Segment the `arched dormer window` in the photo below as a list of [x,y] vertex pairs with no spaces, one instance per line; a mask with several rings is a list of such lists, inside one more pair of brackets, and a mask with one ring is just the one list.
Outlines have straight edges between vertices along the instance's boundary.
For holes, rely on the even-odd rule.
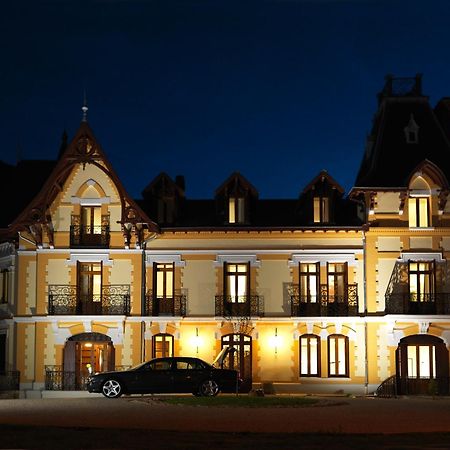
[[430,206],[431,191],[429,185],[423,177],[419,175],[411,182],[408,202],[409,224],[410,228],[422,228],[429,227],[431,222],[430,217],[431,217]]
[[72,198],[74,205],[74,212],[71,217],[70,240],[71,247],[82,247],[105,248],[109,247],[110,229],[110,218],[107,206],[110,200],[106,195],[101,186],[93,180],[90,179],[79,188],[77,196]]

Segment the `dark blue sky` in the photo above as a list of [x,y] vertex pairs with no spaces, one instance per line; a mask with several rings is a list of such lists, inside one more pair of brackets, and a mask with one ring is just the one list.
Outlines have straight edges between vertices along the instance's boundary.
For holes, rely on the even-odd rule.
[[423,89],[433,105],[442,97],[450,95],[450,1],[350,0],[261,0],[257,1],[131,0],[29,0],[15,0],[2,3],[0,17],[1,67],[0,122],[3,126],[0,159],[13,164],[19,154],[22,159],[51,159],[56,157],[64,128],[72,138],[80,123],[84,88],[88,99],[88,122],[129,193],[136,198],[157,174],[163,171],[173,177],[182,173],[186,180],[186,193],[189,198],[212,198],[215,190],[233,171],[240,171],[258,190],[261,198],[294,198],[321,169],[326,169],[348,191],[354,182],[364,149],[365,139],[377,106],[376,95],[383,87],[385,74],[408,77],[423,72]]

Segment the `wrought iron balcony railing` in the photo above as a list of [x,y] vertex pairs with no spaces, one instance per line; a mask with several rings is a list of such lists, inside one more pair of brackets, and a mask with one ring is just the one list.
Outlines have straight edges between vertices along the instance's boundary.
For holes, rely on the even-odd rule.
[[264,315],[263,298],[257,294],[251,294],[247,295],[238,296],[224,295],[215,295],[215,316],[230,317],[261,317]]
[[110,241],[110,218],[108,214],[101,216],[101,223],[98,225],[86,225],[82,224],[81,215],[71,215],[70,238],[70,247],[75,248],[108,248]]
[[110,227],[105,225],[106,226],[93,226],[71,225],[70,228],[70,247],[75,248],[85,247],[94,248],[108,248],[110,241]]
[[450,314],[450,293],[437,293],[427,294],[405,293],[391,293],[385,297],[385,310],[386,314],[398,314],[421,315],[446,315]]
[[[79,372],[71,371],[65,371],[62,366],[54,365],[47,365],[45,368],[45,390],[56,391],[81,391],[86,390],[86,384],[90,375],[88,371]],[[132,366],[115,366],[115,371],[128,369]]]
[[145,315],[150,316],[179,316],[181,317],[186,316],[187,296],[185,290],[174,290],[173,296],[165,297],[158,297],[152,290],[148,290],[145,299]]
[[97,295],[86,295],[82,294],[77,286],[69,285],[49,285],[48,290],[48,315],[130,315],[130,285],[110,285],[102,286],[101,294]]
[[300,286],[295,284],[291,284],[288,289],[291,300],[291,317],[326,316],[356,316],[358,313],[358,299],[357,284],[348,284],[345,295],[335,295],[329,294],[327,285],[320,285],[320,295],[303,295],[300,290]]
[[0,371],[0,391],[10,391],[19,390],[20,378],[20,372],[13,370],[6,371]]

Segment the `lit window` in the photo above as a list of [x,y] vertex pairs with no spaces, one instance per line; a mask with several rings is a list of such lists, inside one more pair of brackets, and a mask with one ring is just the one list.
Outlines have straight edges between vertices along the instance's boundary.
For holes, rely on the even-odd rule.
[[320,340],[319,336],[313,335],[304,335],[300,337],[300,375],[305,377],[310,376],[320,376]]
[[300,287],[300,301],[303,303],[316,303],[318,300],[319,269],[319,263],[300,263],[299,283]]
[[328,338],[328,373],[329,377],[349,377],[348,365],[348,337],[341,335],[330,335]]
[[84,234],[101,234],[101,227],[102,223],[101,208],[99,207],[91,207],[83,206],[81,209],[81,217],[83,228]]
[[162,300],[169,299],[173,299],[174,270],[174,263],[158,263],[154,264],[155,278],[155,290],[157,299]]
[[228,223],[243,223],[245,220],[245,202],[243,197],[229,197],[229,208]]
[[228,301],[236,303],[242,303],[247,300],[249,276],[249,263],[240,263],[236,264],[232,263],[225,263],[225,281],[226,293]]
[[166,334],[160,333],[162,334],[157,334],[152,337],[152,357],[154,358],[169,357],[173,357],[173,342],[174,338],[171,334]]
[[410,301],[427,302],[433,301],[434,287],[434,262],[430,261],[431,262],[409,262],[409,283]]
[[407,350],[407,370],[409,378],[434,378],[436,375],[436,366],[435,345],[408,345]]
[[314,200],[314,223],[328,223],[329,221],[329,198],[327,197],[314,197],[313,202]]
[[347,263],[329,263],[328,266],[328,300],[330,303],[335,302],[343,303],[346,299],[347,272]]
[[409,227],[429,227],[429,197],[411,197],[408,202],[409,208]]

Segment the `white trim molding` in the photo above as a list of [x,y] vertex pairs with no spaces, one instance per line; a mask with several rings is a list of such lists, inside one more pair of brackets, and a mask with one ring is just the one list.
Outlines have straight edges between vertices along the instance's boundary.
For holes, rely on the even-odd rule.
[[162,254],[146,253],[146,264],[151,267],[156,263],[174,263],[175,267],[185,267],[186,262],[182,258],[180,254]]
[[258,257],[254,254],[252,255],[244,254],[218,254],[214,263],[214,267],[223,267],[224,263],[250,263],[250,266],[258,268],[261,266],[261,261],[256,258]]
[[321,266],[325,266],[328,263],[342,263],[347,262],[351,266],[356,266],[358,263],[355,256],[358,251],[337,249],[338,250],[327,250],[323,251],[319,250],[313,251],[310,250],[292,254],[291,258],[288,262],[288,267],[297,267],[300,262],[308,262],[312,263],[319,262]]
[[442,254],[438,252],[402,252],[400,258],[399,256],[398,261],[402,262],[415,261],[432,261],[443,262],[446,260],[442,256]]
[[110,197],[94,198],[82,198],[74,196],[72,196],[71,199],[71,203],[75,205],[78,204],[84,206],[100,206],[103,204],[108,204],[112,203]]
[[75,266],[79,262],[94,263],[101,262],[105,266],[113,266],[113,260],[111,260],[108,253],[79,252],[71,252],[70,257],[66,260],[67,266]]

